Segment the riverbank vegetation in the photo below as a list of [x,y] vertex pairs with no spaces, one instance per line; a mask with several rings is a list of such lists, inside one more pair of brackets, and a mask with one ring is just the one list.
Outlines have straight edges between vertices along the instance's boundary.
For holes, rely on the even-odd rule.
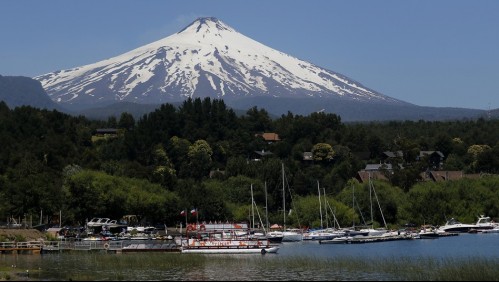
[[[499,120],[483,119],[439,122],[409,121],[342,123],[339,115],[324,113],[313,113],[308,116],[289,114],[272,119],[264,109],[252,108],[243,115],[237,115],[220,100],[186,100],[180,107],[165,104],[155,111],[138,119],[126,113],[101,121],[72,116],[58,112],[25,107],[10,109],[0,101],[0,195],[3,201],[0,207],[0,219],[15,218],[33,225],[40,223],[56,223],[60,217],[63,225],[82,225],[91,217],[108,217],[117,219],[126,214],[138,214],[150,224],[158,223],[173,226],[185,221],[179,211],[196,208],[199,221],[248,221],[251,208],[251,185],[261,217],[267,202],[270,222],[282,224],[283,188],[288,216],[287,225],[317,227],[320,223],[317,196],[317,182],[326,196],[326,200],[341,226],[361,225],[370,220],[369,186],[375,187],[382,213],[377,209],[373,210],[374,225],[383,225],[383,215],[390,226],[401,226],[407,223],[422,224],[443,224],[447,218],[455,217],[464,222],[474,222],[479,214],[499,216],[499,156]],[[385,151],[402,152],[402,157],[392,160],[393,170],[385,170],[386,180],[373,180],[371,184],[358,180],[358,172],[368,164],[384,162],[382,156]],[[464,174],[474,174],[479,177],[447,181],[425,181],[420,175],[438,169],[460,171]],[[418,151],[440,151],[445,157],[440,165],[419,156]],[[280,138],[270,141],[262,138],[262,133],[277,133]],[[97,136],[98,129],[114,129],[113,134]],[[304,160],[305,152],[311,152],[312,160]],[[285,186],[282,177],[282,163],[285,169]]]

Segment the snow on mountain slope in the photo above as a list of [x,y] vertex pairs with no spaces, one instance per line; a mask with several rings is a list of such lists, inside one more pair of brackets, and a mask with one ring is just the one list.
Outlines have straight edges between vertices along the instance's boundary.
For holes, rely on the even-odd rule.
[[184,100],[189,97],[207,97],[229,99],[260,96],[289,97],[333,97],[361,101],[372,101],[391,104],[406,104],[406,103],[370,90],[359,83],[346,77],[268,47],[239,33],[216,18],[199,18],[178,33],[115,57],[92,64],[42,75],[34,78],[41,82],[45,90],[54,101],[64,104],[96,105],[120,101],[126,101],[150,104]]

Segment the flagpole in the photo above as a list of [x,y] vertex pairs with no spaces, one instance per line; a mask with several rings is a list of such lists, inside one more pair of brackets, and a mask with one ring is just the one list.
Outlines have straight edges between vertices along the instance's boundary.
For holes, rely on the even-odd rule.
[[197,208],[195,208],[196,216],[196,224],[198,225],[199,224],[198,221],[198,212]]

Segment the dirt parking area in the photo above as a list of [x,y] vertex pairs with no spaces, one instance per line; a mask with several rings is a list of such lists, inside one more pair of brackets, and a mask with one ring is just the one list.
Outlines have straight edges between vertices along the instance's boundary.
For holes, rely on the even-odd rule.
[[46,238],[45,234],[35,229],[16,229],[0,228],[0,241],[15,241],[13,240],[22,241],[32,241],[45,240]]

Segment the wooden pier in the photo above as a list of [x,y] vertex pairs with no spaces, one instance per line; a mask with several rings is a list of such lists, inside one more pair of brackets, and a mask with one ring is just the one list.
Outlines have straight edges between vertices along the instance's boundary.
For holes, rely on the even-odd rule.
[[23,253],[33,253],[31,254],[39,253],[41,252],[43,244],[43,242],[37,241],[29,241],[27,242],[0,242],[0,253],[4,254],[5,253],[10,253],[14,254]]

